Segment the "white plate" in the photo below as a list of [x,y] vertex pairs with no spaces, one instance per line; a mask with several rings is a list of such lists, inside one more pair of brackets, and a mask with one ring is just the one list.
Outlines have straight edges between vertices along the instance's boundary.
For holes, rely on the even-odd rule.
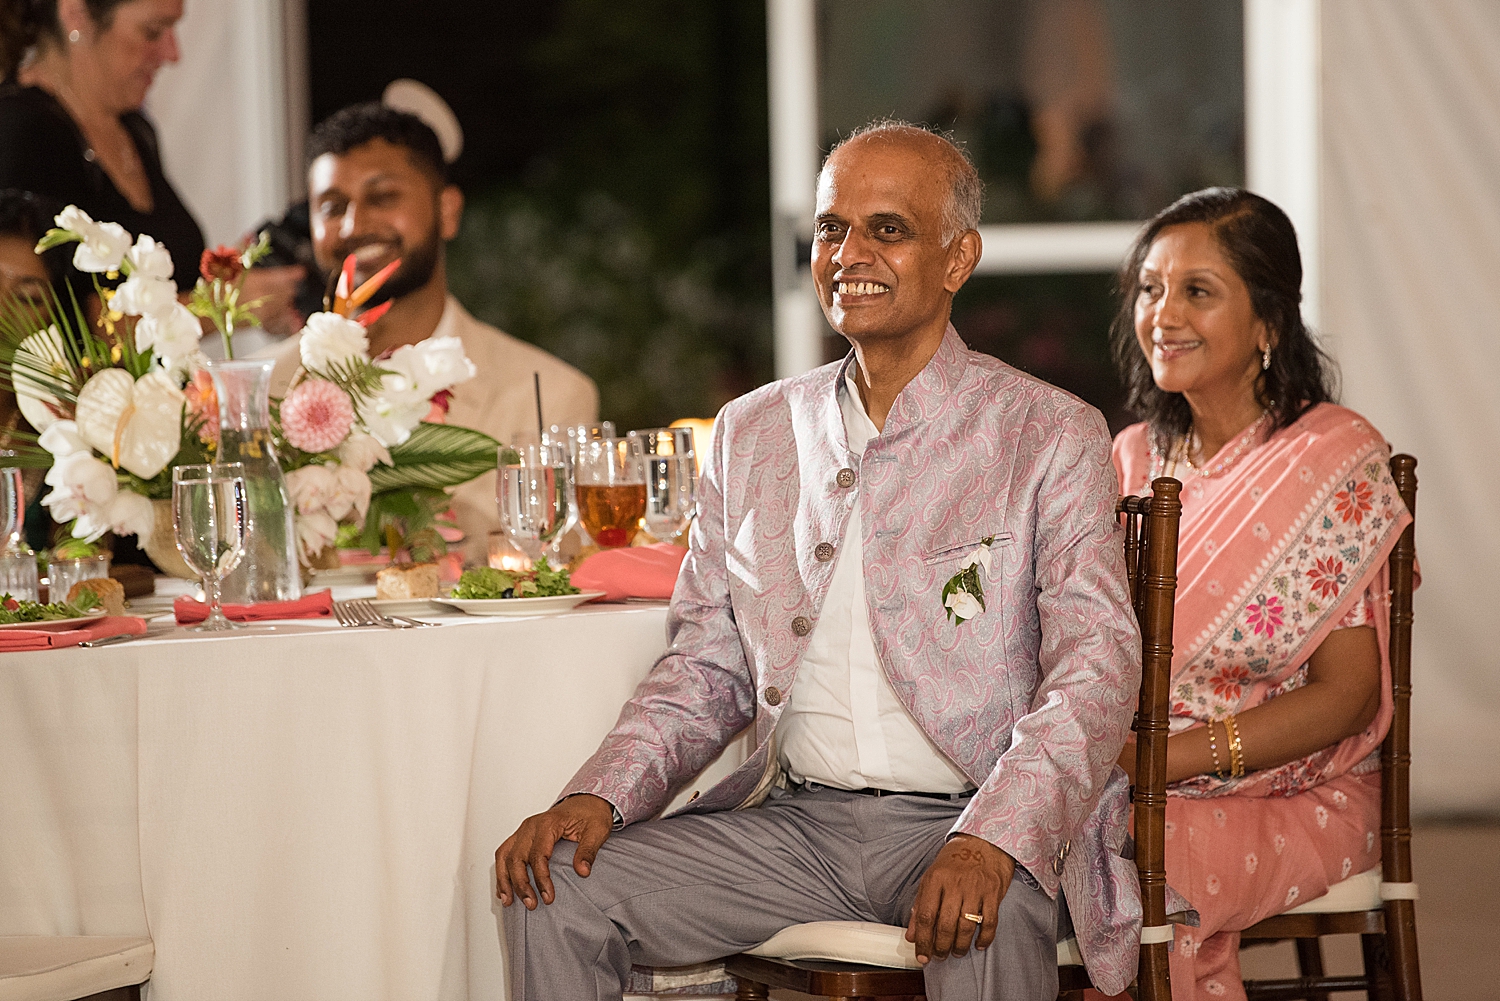
[[471,615],[492,616],[516,616],[556,614],[573,608],[582,603],[604,596],[605,592],[587,591],[578,594],[541,597],[501,599],[457,599],[449,598],[431,599],[437,603],[449,606]]
[[107,613],[102,611],[97,613],[72,618],[31,622],[24,622],[0,624],[0,630],[11,630],[15,629],[54,632],[68,631],[105,617]]
[[438,604],[441,599],[431,598],[412,598],[408,599],[375,599],[370,602],[381,614],[396,615],[440,614],[449,611]]
[[350,564],[328,569],[317,569],[312,572],[312,577],[315,584],[325,586],[354,585],[373,583],[379,570],[383,568],[384,564],[369,563],[367,564]]

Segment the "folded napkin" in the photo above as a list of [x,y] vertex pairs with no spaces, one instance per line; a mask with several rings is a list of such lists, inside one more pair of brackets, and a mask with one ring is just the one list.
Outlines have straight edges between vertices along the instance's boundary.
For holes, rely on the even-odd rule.
[[669,543],[660,543],[647,546],[605,549],[586,557],[571,574],[571,583],[582,591],[605,591],[604,601],[619,601],[630,598],[671,599],[681,564],[687,553],[685,548]]
[[71,629],[60,631],[46,631],[34,629],[16,629],[0,630],[0,652],[40,650],[75,646],[80,643],[121,635],[144,635],[147,631],[147,624],[143,618],[128,616],[106,616]]
[[[248,604],[223,604],[222,609],[226,617],[235,621],[248,622],[305,618],[323,618],[332,616],[333,599],[328,588],[292,601],[259,602]],[[174,602],[174,611],[178,625],[196,624],[208,617],[208,605],[189,596],[180,596]]]

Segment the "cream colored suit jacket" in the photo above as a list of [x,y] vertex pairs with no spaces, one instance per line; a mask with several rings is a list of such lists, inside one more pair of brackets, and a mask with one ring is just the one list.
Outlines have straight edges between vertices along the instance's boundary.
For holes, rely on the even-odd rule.
[[[524,437],[534,441],[537,432],[532,373],[540,373],[544,420],[548,426],[597,422],[600,399],[594,382],[578,370],[536,346],[520,340],[474,318],[451,294],[433,337],[456,336],[463,341],[466,354],[479,371],[475,377],[454,388],[447,422],[480,430],[507,444]],[[500,528],[495,497],[495,472],[489,472],[455,489],[453,509],[459,527],[464,531],[463,553],[466,563],[483,564],[487,559],[487,534]],[[299,334],[264,352],[264,356],[277,358],[270,391],[273,397],[283,396],[300,363]]]

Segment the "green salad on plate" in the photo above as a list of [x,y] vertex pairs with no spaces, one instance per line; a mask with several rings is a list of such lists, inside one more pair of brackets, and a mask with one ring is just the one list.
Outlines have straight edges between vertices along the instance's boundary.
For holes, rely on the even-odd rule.
[[488,567],[474,568],[464,571],[450,597],[461,600],[475,600],[546,597],[579,594],[579,589],[571,585],[569,572],[566,568],[553,569],[545,557],[538,559],[531,571],[506,571]]

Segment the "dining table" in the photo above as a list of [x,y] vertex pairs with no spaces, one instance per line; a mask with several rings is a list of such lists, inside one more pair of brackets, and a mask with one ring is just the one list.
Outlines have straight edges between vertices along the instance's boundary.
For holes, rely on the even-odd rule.
[[[147,635],[110,646],[0,653],[0,935],[150,936],[156,959],[146,991],[150,1001],[380,999],[411,1001],[507,998],[506,959],[494,875],[494,851],[526,816],[545,810],[611,727],[623,704],[665,648],[666,603],[591,604],[556,615],[485,617],[433,611],[416,616],[436,626],[407,629],[342,627],[332,619],[264,622],[226,633],[195,633],[175,625],[169,599],[187,585],[161,578],[158,597],[137,602],[132,612],[149,618]],[[743,736],[677,797],[683,802],[746,758]],[[355,583],[334,588],[334,598],[369,596],[374,588]]]

